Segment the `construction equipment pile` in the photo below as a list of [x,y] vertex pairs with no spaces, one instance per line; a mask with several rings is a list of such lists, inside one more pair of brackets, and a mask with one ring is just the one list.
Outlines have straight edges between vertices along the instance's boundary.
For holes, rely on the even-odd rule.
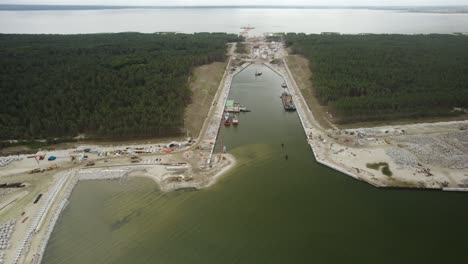
[[463,169],[468,168],[468,131],[463,131],[461,132],[455,132],[438,135],[415,135],[392,138],[397,142],[403,146],[407,150],[417,157],[417,159],[423,163],[454,169]]
[[[0,225],[0,253],[4,253],[1,251],[9,248],[11,244],[10,241],[12,235],[14,231],[16,223],[16,220],[11,220],[6,223],[2,225]],[[4,263],[3,255],[0,255],[0,263]]]
[[22,160],[23,158],[19,156],[7,156],[5,157],[0,157],[0,167],[3,167],[8,165],[13,162]]

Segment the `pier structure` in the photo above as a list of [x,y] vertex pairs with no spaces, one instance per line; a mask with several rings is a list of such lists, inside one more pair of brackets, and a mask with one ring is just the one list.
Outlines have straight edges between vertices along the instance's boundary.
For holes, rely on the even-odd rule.
[[234,77],[250,65],[253,62],[247,62],[240,66],[236,68],[235,72],[229,72],[230,60],[228,64],[228,67],[225,73],[225,77],[221,84],[221,89],[218,89],[219,96],[217,102],[211,107],[213,108],[210,112],[213,110],[211,117],[211,120],[206,120],[211,123],[209,123],[205,137],[205,141],[209,141],[211,147],[209,157],[208,155],[207,164],[208,166],[212,164],[213,160],[213,154],[218,136],[221,128],[223,115],[230,91],[232,85],[232,81]]
[[294,79],[284,58],[282,58],[282,63],[283,67],[280,67],[264,62],[264,65],[271,69],[283,78],[286,85],[285,88],[293,98],[296,107],[297,113],[306,135],[308,144],[311,148],[316,161],[321,164],[331,168],[354,178],[361,181],[364,181],[376,187],[385,187],[380,182],[376,181],[366,180],[362,178],[354,172],[356,169],[350,170],[344,167],[339,166],[327,161],[325,157],[326,149],[323,145],[325,136],[323,129],[313,116],[313,115],[306,103]]

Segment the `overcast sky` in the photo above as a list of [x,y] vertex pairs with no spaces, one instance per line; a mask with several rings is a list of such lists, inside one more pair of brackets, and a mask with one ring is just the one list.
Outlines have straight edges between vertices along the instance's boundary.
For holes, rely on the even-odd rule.
[[375,6],[386,5],[384,6],[399,5],[415,6],[428,5],[468,5],[468,0],[386,0],[0,0],[0,4],[33,4],[78,5],[147,5],[151,6],[170,5],[332,5],[357,6],[362,5]]

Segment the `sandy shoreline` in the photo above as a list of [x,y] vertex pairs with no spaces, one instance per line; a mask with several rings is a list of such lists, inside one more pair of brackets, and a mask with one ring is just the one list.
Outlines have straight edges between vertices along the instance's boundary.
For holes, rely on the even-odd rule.
[[124,180],[131,177],[144,177],[154,180],[162,191],[172,191],[185,188],[189,188],[200,189],[209,187],[216,183],[222,176],[236,165],[236,161],[233,155],[227,154],[223,154],[222,158],[213,163],[212,167],[208,170],[202,170],[195,172],[190,171],[188,166],[184,166],[183,174],[188,173],[193,173],[187,181],[182,180],[174,182],[168,182],[166,176],[172,177],[173,171],[168,169],[169,166],[154,164],[150,164],[142,166],[132,164],[92,168],[94,167],[69,170],[55,174],[55,181],[48,189],[44,198],[45,202],[42,206],[43,209],[38,209],[33,221],[29,225],[21,240],[12,241],[12,246],[9,250],[5,251],[5,258],[15,264],[20,263],[34,263],[39,264],[44,254],[49,239],[57,221],[68,202],[74,188],[79,181],[98,180]]
[[[30,246],[26,244],[31,243],[33,239],[40,240],[38,247],[33,254],[32,263],[37,264],[41,263],[49,239],[62,212],[68,204],[69,200],[74,188],[80,181],[99,180],[120,180],[136,170],[114,170],[114,173],[110,173],[103,176],[101,175],[96,176],[96,174],[85,169],[85,174],[82,170],[74,171],[73,179],[68,184],[65,191],[61,197],[58,206],[55,206],[53,210],[46,213],[52,216],[45,228],[46,230],[42,237],[38,236],[34,238],[31,234],[31,240],[26,243],[23,247],[26,248]],[[140,174],[129,176],[130,177],[145,177],[154,180],[158,185],[162,191],[171,191],[184,188],[193,188],[198,189],[207,188],[213,185],[228,171],[235,167],[236,161],[232,155],[227,154],[223,156],[227,159],[227,164],[223,164],[219,169],[214,171],[212,177],[209,177],[208,183],[195,185],[191,184],[185,185],[177,185],[177,188],[172,188],[159,180],[161,179],[148,174]],[[20,263],[21,257],[13,261],[13,264]],[[32,255],[30,251],[28,255]],[[137,168],[138,171],[141,168]]]

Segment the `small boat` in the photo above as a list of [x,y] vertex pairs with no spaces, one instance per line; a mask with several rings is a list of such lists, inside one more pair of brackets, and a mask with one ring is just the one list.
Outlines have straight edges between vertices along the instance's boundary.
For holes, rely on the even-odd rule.
[[234,125],[238,125],[239,122],[237,117],[235,115],[232,119],[232,124]]
[[227,112],[225,112],[224,119],[224,120],[228,121],[226,120],[229,120],[230,116],[231,115]]
[[239,29],[249,30],[254,29],[256,28],[249,25],[248,26],[244,26]]
[[226,126],[230,126],[231,124],[230,120],[229,119],[225,121],[224,124]]
[[282,87],[283,88],[287,88],[287,86],[285,82],[281,85]]
[[247,109],[248,108],[243,105],[239,105],[239,111],[242,112],[251,112],[251,110]]

